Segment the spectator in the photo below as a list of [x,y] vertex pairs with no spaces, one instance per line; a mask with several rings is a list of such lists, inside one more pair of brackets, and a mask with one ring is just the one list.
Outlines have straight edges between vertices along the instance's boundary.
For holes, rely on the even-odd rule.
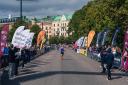
[[20,49],[16,48],[15,49],[15,57],[16,55],[15,62],[15,75],[18,75],[18,71],[19,63],[21,55]]
[[14,76],[15,72],[15,54],[13,45],[11,45],[9,49],[9,78],[12,78]]
[[3,52],[4,64],[4,66],[7,66],[9,62],[9,49],[7,45],[5,48],[4,46]]
[[106,61],[107,65],[107,79],[110,80],[111,80],[111,69],[114,62],[114,56],[111,50],[109,49],[107,52],[107,57]]
[[22,68],[24,68],[24,65],[26,61],[26,57],[25,54],[26,56],[25,52],[25,48],[24,47],[21,51],[21,55],[22,63]]
[[105,66],[104,66],[106,62],[105,63],[106,58],[106,54],[105,47],[103,47],[100,53],[101,58],[101,62],[102,72],[100,73],[105,73],[106,71],[106,70]]

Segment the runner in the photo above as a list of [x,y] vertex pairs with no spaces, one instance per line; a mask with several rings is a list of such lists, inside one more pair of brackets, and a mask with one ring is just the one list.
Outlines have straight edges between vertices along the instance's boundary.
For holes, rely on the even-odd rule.
[[61,56],[61,60],[63,60],[64,53],[64,49],[63,44],[60,49]]

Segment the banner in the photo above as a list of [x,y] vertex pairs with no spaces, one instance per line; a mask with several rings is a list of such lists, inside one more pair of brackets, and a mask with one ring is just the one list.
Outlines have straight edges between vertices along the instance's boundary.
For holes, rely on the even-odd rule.
[[104,37],[104,31],[102,32],[100,32],[98,42],[99,47],[102,46],[102,42]]
[[11,43],[15,46],[19,46],[17,45],[21,42],[19,41],[23,41],[25,39],[21,40],[21,34],[25,27],[26,26],[21,26],[17,28],[13,36],[12,41]]
[[107,28],[105,30],[104,28],[103,35],[103,39],[101,45],[104,46],[107,38],[106,38],[109,31]]
[[0,35],[0,55],[4,54],[3,53],[2,54],[4,47],[6,47],[7,43],[7,38],[9,30],[9,24],[6,24],[2,26],[2,29]]
[[112,40],[112,44],[111,42],[112,46],[113,46],[117,44],[117,35],[120,29],[121,28],[117,27],[114,34]]
[[44,43],[46,42],[46,38],[43,38],[40,46],[40,50],[42,48]]
[[82,47],[88,46],[86,45],[87,37],[84,37],[82,44]]
[[25,45],[28,49],[29,48],[32,46],[32,42],[34,35],[34,33],[29,33],[28,38],[27,38],[25,43],[27,44]]
[[95,30],[94,32],[93,30],[89,32],[87,40],[87,47],[89,48],[92,41],[95,34]]
[[128,29],[125,33],[124,40],[124,44],[122,56],[122,60],[121,64],[122,68],[125,68],[123,69],[128,71]]
[[82,47],[83,41],[84,41],[84,37],[80,37],[76,42],[76,43],[78,47]]
[[40,31],[37,38],[37,45],[40,46],[42,42],[43,38],[45,38],[45,31]]
[[100,40],[102,32],[99,32],[97,35],[96,46],[97,47],[101,46],[100,45]]
[[24,31],[25,26],[22,26],[18,27],[14,34],[12,41],[12,43],[15,47],[20,48],[26,47],[29,46],[30,48],[31,43],[30,42],[32,41],[34,34],[35,33],[31,33],[29,29],[25,29]]

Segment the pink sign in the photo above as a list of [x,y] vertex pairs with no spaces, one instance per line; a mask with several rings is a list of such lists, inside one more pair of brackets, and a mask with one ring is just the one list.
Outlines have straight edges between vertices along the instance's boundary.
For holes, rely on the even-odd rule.
[[7,44],[7,38],[9,30],[9,24],[4,24],[0,33],[0,55],[4,54],[3,53],[3,50],[4,48]]
[[128,29],[125,33],[124,42],[124,44],[122,56],[122,63],[121,64],[123,69],[127,71],[128,71]]

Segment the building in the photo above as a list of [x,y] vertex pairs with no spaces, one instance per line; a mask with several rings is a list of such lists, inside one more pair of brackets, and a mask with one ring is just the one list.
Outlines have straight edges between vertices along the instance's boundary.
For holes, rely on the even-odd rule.
[[[11,29],[13,24],[19,20],[20,20],[20,17],[11,17],[9,18],[0,18],[0,25],[5,24],[9,24],[9,29]],[[31,22],[30,21],[27,17],[26,19],[26,16],[23,16],[23,20],[27,22]]]
[[[29,19],[25,16],[24,15],[23,20],[26,22],[30,22],[31,23],[30,27],[35,24],[36,24],[42,29],[47,32],[46,33],[48,39],[55,36],[61,36],[68,37],[68,32],[67,34],[68,26],[68,25],[72,17],[72,15],[57,15],[55,16],[47,16],[41,19],[36,19],[35,17],[31,19]],[[19,17],[12,17],[8,18],[4,18],[0,19],[0,24],[5,24],[6,23],[10,24],[10,27],[9,28],[11,29],[13,24],[18,20],[21,18]]]
[[40,26],[40,28],[42,28],[45,32],[46,30],[46,34],[48,38],[48,39],[54,36],[61,36],[68,37],[68,32],[67,34],[68,26],[68,25],[72,17],[72,15],[58,15],[56,16],[48,16],[44,18],[41,20],[37,20],[36,24]]

